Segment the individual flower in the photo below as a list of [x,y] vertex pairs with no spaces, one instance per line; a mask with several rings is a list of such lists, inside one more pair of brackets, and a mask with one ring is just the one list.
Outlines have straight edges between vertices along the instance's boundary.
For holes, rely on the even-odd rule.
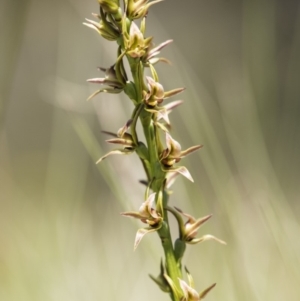
[[131,19],[136,19],[144,17],[147,14],[149,7],[159,2],[164,1],[162,0],[157,0],[150,2],[148,1],[150,0],[127,0],[128,5],[127,6],[127,17]]
[[155,81],[150,77],[147,76],[146,78],[148,86],[148,91],[143,91],[143,97],[144,101],[148,106],[153,107],[154,107],[162,102],[164,97],[164,90],[163,86],[159,83]]
[[103,84],[107,85],[107,86],[100,89],[93,93],[87,100],[89,100],[98,94],[102,92],[107,93],[112,93],[114,94],[122,92],[124,87],[124,84],[117,78],[115,69],[115,65],[114,65],[110,67],[106,69],[106,68],[99,67],[98,69],[106,73],[104,78],[96,78],[88,79],[87,81],[91,83]]
[[156,109],[157,112],[161,109],[159,107],[155,107],[159,104],[163,102],[163,100],[175,95],[183,91],[185,89],[183,88],[179,88],[175,89],[165,92],[163,86],[152,78],[148,76],[146,77],[147,83],[148,91],[143,90],[143,99],[145,103],[148,107]]
[[99,15],[93,14],[101,20],[98,22],[89,19],[85,19],[87,22],[83,24],[90,28],[94,29],[95,30],[104,38],[110,41],[114,41],[118,39],[120,36],[120,30],[111,22],[107,20],[105,15],[103,11],[102,12],[102,19]]
[[132,121],[133,120],[130,120],[126,122],[126,123],[123,127],[118,130],[117,134],[111,132],[105,131],[102,132],[106,134],[115,137],[111,139],[108,139],[105,141],[112,144],[123,145],[123,149],[115,149],[109,152],[100,158],[96,163],[97,164],[109,156],[115,154],[120,154],[122,155],[134,153],[136,146],[133,141],[132,135],[131,134],[126,132],[129,128]]
[[117,13],[120,7],[119,0],[98,0],[99,3],[101,7],[105,12],[113,14]]
[[183,158],[187,155],[203,147],[203,145],[197,145],[189,148],[183,151],[181,149],[181,145],[174,139],[173,139],[169,133],[166,133],[166,144],[167,148],[163,151],[160,157],[161,162],[167,167],[171,167],[176,163],[177,163]]
[[134,249],[136,249],[142,238],[148,233],[150,233],[159,230],[161,227],[163,219],[162,214],[162,207],[161,202],[162,202],[161,198],[157,200],[157,209],[153,208],[155,203],[156,193],[152,193],[147,199],[140,207],[138,212],[127,212],[121,213],[121,215],[136,218],[149,225],[149,227],[139,229],[137,232],[135,239],[134,245]]
[[183,151],[181,150],[181,146],[176,140],[175,141],[167,131],[166,134],[166,149],[163,150],[160,155],[160,160],[165,169],[164,170],[169,173],[170,172],[174,173],[181,174],[191,181],[193,182],[193,179],[186,167],[182,166],[173,167],[174,164],[177,163],[183,158],[187,155],[203,147],[203,145],[197,145],[189,148]]
[[129,34],[127,33],[125,27],[126,29],[125,21],[123,26],[124,38],[124,44],[126,52],[130,57],[135,58],[139,58],[144,56],[147,50],[151,43],[152,39],[152,37],[146,38],[144,38],[143,34],[138,27],[133,21],[130,26]]
[[202,224],[204,224],[207,220],[211,218],[212,215],[208,215],[204,217],[197,219],[196,219],[192,216],[186,213],[182,212],[182,210],[176,207],[174,207],[180,214],[189,219],[183,224],[181,217],[176,214],[176,212],[172,210],[170,210],[174,215],[179,223],[180,231],[180,239],[190,244],[195,244],[209,240],[214,240],[222,244],[226,244],[225,242],[211,235],[205,235],[199,238],[196,238],[197,233]]

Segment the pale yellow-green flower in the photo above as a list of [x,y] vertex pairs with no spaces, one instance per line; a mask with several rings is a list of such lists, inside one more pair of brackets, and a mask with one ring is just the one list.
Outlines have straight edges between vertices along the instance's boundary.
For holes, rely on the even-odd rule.
[[134,249],[136,249],[141,240],[144,236],[145,234],[149,233],[154,232],[160,229],[163,220],[162,213],[162,208],[161,199],[157,199],[157,209],[154,209],[156,194],[157,193],[152,193],[147,199],[140,207],[138,212],[133,212],[135,211],[121,213],[121,215],[136,218],[149,225],[149,227],[139,229],[137,232],[134,244]]
[[189,214],[185,213],[180,209],[176,207],[174,207],[180,214],[187,218],[187,221],[183,224],[174,211],[171,211],[176,217],[179,223],[180,229],[181,234],[180,232],[181,239],[190,244],[195,244],[209,240],[214,240],[222,244],[226,244],[225,242],[219,239],[212,235],[208,234],[203,236],[199,238],[196,238],[199,229],[202,225],[203,224],[210,219],[212,215],[208,215],[198,219],[196,219],[192,216]]

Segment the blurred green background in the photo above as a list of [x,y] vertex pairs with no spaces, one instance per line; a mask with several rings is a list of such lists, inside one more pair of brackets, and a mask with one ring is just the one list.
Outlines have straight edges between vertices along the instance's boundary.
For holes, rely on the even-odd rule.
[[[143,200],[144,188],[137,182],[145,176],[136,156],[112,157],[97,166],[94,162],[110,149],[101,130],[116,131],[128,120],[133,106],[123,95],[100,95],[88,103],[84,100],[98,87],[85,82],[87,78],[98,77],[97,66],[107,67],[115,62],[115,44],[103,39],[81,23],[99,9],[96,1],[65,0],[57,1],[17,1],[1,0],[0,54],[0,300],[6,301],[169,300],[146,275],[158,273],[162,250],[156,234],[146,236],[137,250],[133,252],[134,235],[141,224],[118,215],[125,210],[135,210]],[[153,35],[156,44],[171,38],[175,42],[163,50],[163,54],[173,62],[172,66],[158,65],[161,83],[168,89],[184,86],[188,89],[176,99],[186,100],[171,116],[173,127],[172,135],[184,148],[201,143],[206,147],[184,160],[195,181],[194,185],[183,178],[178,178],[170,202],[197,217],[212,213],[213,217],[198,234],[210,233],[228,242],[226,247],[211,241],[188,248],[184,261],[195,279],[196,287],[199,291],[216,281],[217,287],[207,296],[207,300],[281,300],[298,301],[300,294],[300,207],[299,203],[300,191],[300,5],[298,1],[251,0],[168,0],[152,7],[147,20],[147,35]]]

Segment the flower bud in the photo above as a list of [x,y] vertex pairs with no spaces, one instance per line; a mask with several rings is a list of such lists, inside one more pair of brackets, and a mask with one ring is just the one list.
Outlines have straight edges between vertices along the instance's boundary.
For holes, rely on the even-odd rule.
[[112,14],[116,14],[118,11],[120,6],[119,4],[119,0],[98,0],[99,3],[102,9],[106,12]]
[[109,22],[105,22],[102,20],[99,21],[101,22],[96,22],[92,20],[86,19],[87,23],[82,23],[85,25],[97,31],[101,36],[110,41],[114,41],[118,39],[120,35],[119,31],[110,23]]
[[145,55],[146,51],[150,45],[151,43],[152,37],[151,37],[144,39],[144,37],[142,33],[138,27],[134,22],[132,22],[130,27],[129,34],[128,33],[124,35],[124,42],[126,50],[126,53],[132,57],[133,58],[141,57]]
[[149,7],[159,2],[164,1],[162,0],[156,0],[149,3],[148,2],[150,1],[146,0],[128,0],[127,15],[130,19],[138,19],[146,16],[148,11]]

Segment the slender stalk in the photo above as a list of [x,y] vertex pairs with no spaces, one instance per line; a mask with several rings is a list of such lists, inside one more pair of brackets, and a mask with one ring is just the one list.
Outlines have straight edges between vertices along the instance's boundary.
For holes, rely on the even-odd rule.
[[[144,38],[146,17],[149,8],[162,0],[147,1],[123,0],[123,5],[120,5],[121,0],[98,0],[100,7],[99,23],[87,19],[86,25],[94,29],[107,40],[117,42],[118,50],[116,62],[109,69],[101,68],[107,75],[103,78],[98,78],[87,80],[94,83],[104,84],[107,86],[92,94],[89,99],[102,92],[111,93],[121,93],[123,90],[134,104],[134,109],[129,120],[116,134],[110,133],[114,138],[107,142],[124,145],[122,149],[116,149],[101,157],[98,162],[113,154],[126,154],[135,152],[141,161],[147,176],[145,199],[138,212],[125,212],[121,214],[139,219],[148,226],[138,230],[135,238],[134,249],[136,249],[145,234],[155,232],[159,235],[164,252],[164,260],[157,278],[151,277],[163,291],[169,292],[173,301],[197,301],[203,298],[209,290],[214,287],[214,284],[199,294],[194,290],[192,277],[187,270],[189,285],[182,279],[181,262],[187,243],[193,244],[210,239],[215,239],[222,243],[223,242],[210,235],[206,235],[200,238],[194,238],[200,225],[210,218],[210,215],[198,220],[176,208],[176,211],[168,205],[169,199],[168,189],[172,178],[180,174],[192,181],[191,175],[185,167],[176,165],[182,158],[200,148],[200,145],[194,146],[182,151],[179,143],[172,138],[168,130],[169,124],[168,113],[181,102],[176,101],[163,107],[162,103],[165,99],[184,91],[183,87],[165,92],[153,64],[165,59],[156,57],[162,48],[169,44],[171,39],[155,47],[152,43],[152,37]],[[174,244],[171,236],[168,212],[170,212],[175,216],[179,226],[179,234]],[[139,119],[141,123],[146,145],[138,139],[136,128]],[[129,81],[123,60],[127,59],[133,81]],[[165,149],[161,140],[161,130],[166,138]],[[144,68],[149,68],[152,76],[145,76]],[[137,19],[142,19],[140,29],[134,21]],[[182,217],[189,219],[185,224]]]
[[[163,184],[165,179],[166,173],[162,169],[158,154],[157,139],[158,135],[156,135],[152,117],[153,117],[153,114],[145,110],[143,110],[140,115],[140,118],[146,140],[149,153],[149,157],[151,170],[150,177],[151,175],[152,190],[157,193],[163,189]],[[181,271],[178,266],[175,258],[172,240],[170,230],[168,218],[167,210],[164,209],[164,221],[162,227],[158,230],[158,234],[161,240],[162,245],[164,250],[167,273],[174,283],[179,291],[179,285],[178,278],[181,278]],[[131,70],[136,87],[140,87],[141,78],[139,73],[140,69],[136,64],[132,65]],[[163,204],[167,204],[168,200],[167,193],[163,192]],[[179,300],[177,294],[172,294],[172,300],[175,301]],[[141,93],[141,89],[137,88],[138,93]],[[137,96],[142,97],[142,94]]]

